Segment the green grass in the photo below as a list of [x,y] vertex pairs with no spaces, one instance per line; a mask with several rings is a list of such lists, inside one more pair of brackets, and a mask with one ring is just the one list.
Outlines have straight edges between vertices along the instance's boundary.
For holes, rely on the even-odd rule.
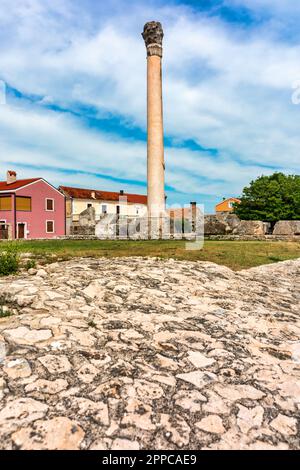
[[16,274],[19,268],[19,263],[18,248],[17,243],[13,242],[11,243],[5,243],[1,245],[0,252],[0,276],[6,276],[10,274]]
[[[164,258],[172,258],[181,260],[202,261],[208,261],[227,266],[235,270],[257,266],[300,257],[300,242],[275,242],[253,241],[206,241],[202,250],[185,250],[185,241],[154,240],[144,241],[81,240],[52,240],[48,241],[38,241],[18,242],[18,252],[32,252],[40,262],[51,262],[53,254],[63,260],[75,257],[108,257],[141,256],[152,256]],[[0,247],[0,252],[5,250],[5,242]]]
[[2,318],[6,318],[11,316],[12,314],[12,312],[8,310],[4,310],[3,306],[0,305],[0,319]]

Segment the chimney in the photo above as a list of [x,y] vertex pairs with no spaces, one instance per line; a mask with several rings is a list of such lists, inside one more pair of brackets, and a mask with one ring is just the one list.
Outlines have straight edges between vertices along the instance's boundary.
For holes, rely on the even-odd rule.
[[192,231],[193,232],[197,231],[196,230],[196,226],[197,212],[197,203],[193,201],[194,202],[190,202],[191,212]]
[[17,178],[17,175],[15,171],[8,170],[7,173],[7,184],[11,184],[15,182]]

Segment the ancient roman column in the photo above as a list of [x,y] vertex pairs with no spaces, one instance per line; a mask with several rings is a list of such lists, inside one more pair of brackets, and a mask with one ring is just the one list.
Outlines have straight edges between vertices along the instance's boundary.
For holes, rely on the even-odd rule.
[[142,35],[146,44],[147,54],[147,127],[148,131],[147,150],[147,182],[148,188],[147,192],[148,198],[148,218],[158,218],[164,216],[165,210],[164,170],[165,172],[164,157],[163,128],[162,84],[162,46],[163,32],[161,23],[153,21],[145,24]]

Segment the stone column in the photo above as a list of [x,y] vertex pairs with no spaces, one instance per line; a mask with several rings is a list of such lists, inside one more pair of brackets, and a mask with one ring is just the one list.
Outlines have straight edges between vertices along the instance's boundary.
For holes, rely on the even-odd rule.
[[165,171],[164,158],[163,126],[162,87],[162,47],[163,31],[160,23],[152,21],[145,24],[142,35],[144,39],[147,50],[147,126],[148,130],[147,151],[147,182],[148,188],[147,192],[148,198],[148,216],[150,220],[154,218],[158,219],[165,215],[164,169]]

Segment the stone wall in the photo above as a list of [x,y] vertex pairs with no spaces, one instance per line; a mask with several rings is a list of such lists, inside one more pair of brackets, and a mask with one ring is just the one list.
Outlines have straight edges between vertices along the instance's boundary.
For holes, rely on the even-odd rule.
[[240,220],[238,224],[233,230],[232,233],[238,235],[248,235],[259,236],[263,236],[265,235],[267,230],[266,226],[263,222],[259,221],[250,221]]
[[300,220],[296,220],[294,221],[280,221],[276,223],[273,232],[274,235],[284,235],[291,236],[296,235],[294,236],[300,235]]
[[238,217],[233,214],[219,213],[220,214],[209,215],[205,215],[204,220],[204,231],[205,235],[225,235],[231,233],[238,225],[240,221]]
[[205,236],[221,235],[224,236],[230,235],[249,236],[264,236],[270,234],[270,230],[271,224],[260,221],[252,221],[240,220],[235,214],[229,213],[219,213],[212,215],[206,215],[204,218],[204,232]]
[[[300,235],[300,221],[280,221],[276,223],[273,231],[270,223],[266,223],[261,221],[256,221],[240,220],[234,213],[220,213],[211,215],[205,215],[204,220],[204,234],[207,239],[224,240],[297,240]],[[87,238],[94,237],[100,239],[124,239],[128,238],[135,239],[149,239],[148,218],[119,218],[115,215],[106,215],[100,221],[96,222],[94,208],[90,207],[80,214],[78,222],[73,222],[70,229],[70,235],[74,237]],[[194,231],[190,221],[186,220],[184,227],[184,236],[182,233],[182,226],[181,221],[167,217],[162,221],[163,229],[162,234],[157,230],[157,235],[151,238],[175,239],[195,237]],[[203,232],[203,220],[200,213],[197,216],[197,235],[200,236]],[[155,218],[152,222],[155,226]]]

